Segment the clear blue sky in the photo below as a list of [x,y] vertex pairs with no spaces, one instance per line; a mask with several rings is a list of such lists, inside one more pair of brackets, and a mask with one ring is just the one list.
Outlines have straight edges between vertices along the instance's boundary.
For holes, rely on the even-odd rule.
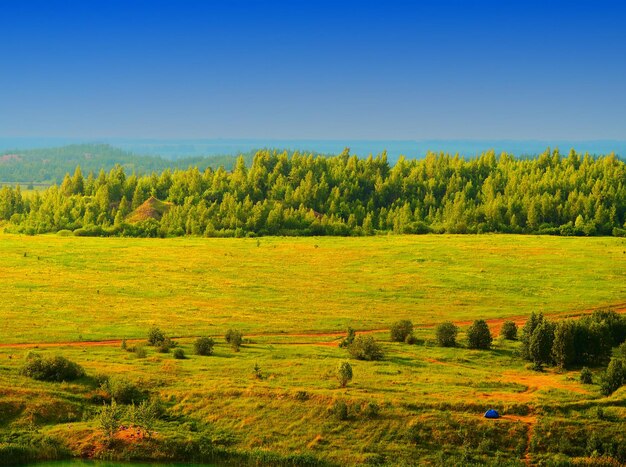
[[296,138],[425,139],[429,138],[564,139],[626,139],[626,1],[380,1],[189,1],[90,0],[60,1],[0,0],[0,136],[219,138]]

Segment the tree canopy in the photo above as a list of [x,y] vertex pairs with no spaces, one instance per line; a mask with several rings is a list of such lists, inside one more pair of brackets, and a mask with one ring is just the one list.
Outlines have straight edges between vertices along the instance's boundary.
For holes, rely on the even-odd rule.
[[[170,170],[143,176],[128,173],[119,165],[106,172],[84,174],[80,167],[67,174],[60,185],[26,196],[17,188],[4,187],[0,191],[0,220],[9,221],[9,230],[32,234],[68,229],[86,235],[168,236],[189,235],[212,236],[281,235],[369,235],[379,232],[408,233],[470,233],[497,232],[566,235],[626,235],[626,164],[613,155],[594,157],[580,155],[572,150],[566,158],[557,151],[548,150],[536,158],[520,159],[504,153],[497,157],[493,151],[471,159],[445,154],[429,154],[422,160],[401,159],[392,167],[384,154],[364,159],[351,155],[348,150],[334,157],[264,150],[256,153],[250,165],[240,156],[231,172],[221,168]],[[150,198],[166,203],[158,216],[129,216]]]

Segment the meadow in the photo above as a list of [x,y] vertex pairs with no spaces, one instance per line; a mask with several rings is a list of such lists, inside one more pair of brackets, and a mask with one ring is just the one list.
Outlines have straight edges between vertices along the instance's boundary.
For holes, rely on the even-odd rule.
[[[626,415],[626,389],[605,398],[597,386],[579,383],[579,370],[534,372],[517,354],[518,342],[495,338],[492,351],[469,350],[464,346],[464,330],[473,319],[487,319],[496,338],[502,320],[509,317],[522,324],[529,312],[540,311],[552,317],[578,316],[599,308],[626,309],[626,240],[618,238],[578,238],[500,235],[381,236],[364,238],[132,239],[1,235],[0,242],[0,451],[35,445],[42,458],[74,456],[116,459],[200,460],[224,463],[282,463],[286,465],[409,464],[458,465],[477,463],[512,465],[570,462],[604,454],[617,456],[626,441],[620,422]],[[159,399],[166,409],[151,438],[131,439],[120,433],[114,450],[104,446],[96,415],[101,405],[100,375],[126,379]],[[27,351],[67,357],[85,367],[87,376],[70,383],[36,382],[19,374]],[[386,358],[373,362],[353,360],[338,344],[348,326],[371,333],[382,345]],[[145,359],[120,348],[120,338],[136,346],[154,324],[174,338],[189,358],[179,360],[148,347]],[[458,323],[462,330],[457,348],[436,347],[433,326],[447,319]],[[388,328],[398,319],[409,319],[414,323],[416,344],[390,342]],[[196,336],[216,337],[214,356],[194,356],[193,341]],[[240,352],[234,352],[221,337],[229,327],[243,330],[245,340]],[[338,387],[336,365],[349,359],[355,376],[345,389]],[[492,422],[481,417],[487,408],[498,408],[504,417]],[[335,416],[338,400],[347,403],[347,418]]]

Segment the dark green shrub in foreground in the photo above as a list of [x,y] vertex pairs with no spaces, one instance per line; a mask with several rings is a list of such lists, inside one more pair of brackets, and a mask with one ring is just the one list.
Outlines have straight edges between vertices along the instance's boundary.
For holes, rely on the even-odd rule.
[[203,356],[209,356],[213,354],[213,350],[215,343],[213,339],[208,337],[199,337],[194,343],[194,351],[196,355]]
[[409,320],[401,320],[393,323],[390,329],[390,336],[392,341],[397,342],[405,342],[405,340],[413,331],[413,323]]
[[110,395],[110,398],[122,404],[127,404],[138,403],[145,399],[145,394],[137,385],[122,377],[108,377],[101,385],[101,389]]
[[612,359],[609,364],[606,371],[601,375],[600,384],[602,394],[606,396],[610,395],[622,386],[626,381],[626,369],[621,359]]
[[592,373],[589,368],[585,367],[583,367],[580,373],[580,382],[583,384],[592,384],[593,382],[593,377]]
[[340,341],[339,346],[341,348],[346,348],[350,345],[351,345],[355,338],[356,334],[354,329],[350,327],[348,327],[346,337]]
[[234,329],[229,329],[226,333],[225,338],[226,342],[230,344],[231,348],[236,352],[238,352],[243,342],[243,334],[241,331]]
[[342,400],[337,400],[333,405],[331,409],[331,413],[337,420],[342,421],[348,420],[349,416],[349,411],[348,406],[346,402]]
[[36,380],[56,382],[71,381],[79,378],[85,375],[84,369],[79,365],[61,356],[43,357],[34,353],[29,353],[27,360],[21,371],[22,375],[30,377]]
[[518,328],[516,322],[511,321],[504,322],[500,332],[500,336],[508,340],[516,340],[517,338]]
[[366,336],[358,335],[348,349],[349,354],[354,358],[361,360],[371,361],[376,360],[382,360],[384,356],[381,346],[378,344],[372,336]]
[[173,352],[173,357],[176,359],[184,359],[186,358],[184,350],[181,348],[175,348]]
[[342,362],[338,365],[337,372],[337,378],[341,388],[345,388],[347,386],[348,382],[352,380],[353,376],[352,366],[347,362]]
[[456,346],[456,339],[458,332],[458,327],[451,322],[445,322],[438,325],[436,329],[436,339],[439,346],[446,347],[452,347]]
[[467,332],[468,347],[472,349],[485,349],[487,350],[491,348],[492,338],[489,328],[487,324],[484,320],[476,320],[470,327]]
[[154,346],[159,346],[165,342],[166,338],[165,334],[158,327],[154,326],[150,329],[147,340],[149,345]]
[[173,340],[168,337],[166,337],[161,343],[157,345],[157,351],[161,353],[168,353],[171,349],[175,348],[177,344]]

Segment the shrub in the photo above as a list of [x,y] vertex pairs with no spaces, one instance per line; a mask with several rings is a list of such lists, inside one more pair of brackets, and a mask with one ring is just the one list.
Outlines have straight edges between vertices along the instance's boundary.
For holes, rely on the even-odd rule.
[[350,345],[351,345],[355,338],[355,331],[352,327],[348,327],[346,337],[340,341],[339,346],[341,348],[346,348]]
[[27,355],[27,360],[21,371],[22,375],[30,377],[36,380],[55,382],[71,381],[79,378],[85,375],[84,369],[79,365],[61,356],[44,357],[32,352]]
[[456,346],[456,339],[458,332],[458,327],[451,322],[445,322],[438,325],[436,329],[436,339],[439,346],[446,347],[452,347]]
[[382,349],[372,336],[366,336],[358,335],[348,349],[349,354],[354,358],[361,360],[373,361],[374,360],[382,360],[384,356]]
[[377,418],[380,413],[380,406],[375,402],[369,402],[365,407],[363,412],[366,417],[371,418]]
[[507,321],[503,323],[500,333],[500,336],[508,340],[516,340],[517,338],[518,328],[516,323],[512,321]]
[[347,362],[341,362],[337,368],[337,378],[339,382],[341,388],[345,388],[350,380],[351,381],[353,377],[353,373],[351,365]]
[[617,351],[618,357],[626,361],[626,342],[624,342],[618,347]]
[[226,342],[230,344],[231,348],[236,352],[238,352],[243,342],[243,334],[241,331],[234,329],[229,329],[226,334],[225,337]]
[[611,359],[606,371],[601,375],[600,384],[601,391],[603,395],[607,396],[611,394],[621,387],[624,383],[626,378],[626,370],[621,359]]
[[165,335],[158,327],[154,326],[150,329],[147,340],[149,345],[154,346],[158,346],[162,344],[166,339]]
[[593,380],[593,376],[592,373],[589,368],[585,367],[583,367],[580,373],[580,382],[583,384],[592,384]]
[[491,333],[487,324],[484,320],[475,320],[473,324],[470,327],[467,332],[468,343],[468,347],[472,349],[490,349],[492,341]]
[[194,350],[196,355],[205,356],[209,356],[213,354],[213,350],[215,343],[213,339],[208,337],[201,337],[195,340],[194,346]]
[[418,340],[416,337],[413,333],[411,333],[405,337],[405,343],[409,345],[413,345],[417,344]]
[[133,351],[136,357],[137,358],[141,359],[146,357],[147,355],[147,353],[146,349],[142,346],[136,346]]
[[120,347],[123,350],[127,350],[128,346],[127,348],[127,343],[126,339],[122,339]]
[[258,364],[259,363],[255,363],[253,370],[254,374],[257,379],[262,380],[263,378],[263,376],[261,368]]
[[175,350],[174,348],[173,357],[176,359],[184,359],[186,358],[184,350],[181,348],[176,348]]
[[108,377],[101,385],[102,390],[109,394],[110,398],[122,404],[138,403],[145,399],[145,395],[136,385],[125,378],[121,377]]
[[349,415],[348,406],[346,402],[342,400],[337,400],[331,408],[331,413],[336,419],[340,421],[344,421],[348,419]]
[[117,405],[114,399],[110,405],[104,405],[100,411],[98,419],[100,427],[105,437],[107,444],[111,444],[117,432],[120,428],[123,414],[121,409]]
[[168,337],[166,337],[157,347],[157,351],[161,353],[168,353],[172,348],[176,347],[177,344],[172,340]]
[[395,342],[404,342],[408,335],[412,334],[413,328],[413,323],[409,320],[400,320],[392,324],[390,331],[391,340]]

